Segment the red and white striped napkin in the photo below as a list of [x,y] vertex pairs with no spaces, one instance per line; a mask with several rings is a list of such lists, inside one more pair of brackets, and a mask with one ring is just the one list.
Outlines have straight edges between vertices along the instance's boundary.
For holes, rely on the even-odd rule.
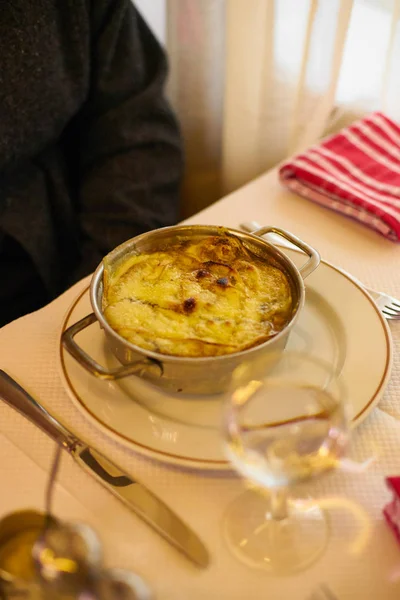
[[281,182],[292,191],[317,203],[358,221],[376,231],[391,241],[400,242],[400,127],[381,112],[376,112],[333,135],[319,144],[296,156],[281,166],[279,173]]

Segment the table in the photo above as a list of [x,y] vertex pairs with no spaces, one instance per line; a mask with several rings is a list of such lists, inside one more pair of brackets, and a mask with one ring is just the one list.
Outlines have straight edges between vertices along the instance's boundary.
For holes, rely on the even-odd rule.
[[[56,354],[60,324],[70,304],[87,283],[87,279],[76,285],[44,309],[16,321],[0,330],[0,365],[41,400],[44,405],[79,435],[105,452],[128,471],[149,486],[201,534],[212,555],[212,563],[209,569],[202,571],[193,566],[75,465],[68,456],[63,459],[55,501],[55,512],[60,518],[85,521],[96,529],[103,542],[106,565],[134,569],[150,583],[158,600],[177,600],[306,599],[318,583],[327,581],[339,599],[394,600],[400,598],[400,548],[383,520],[381,509],[390,497],[384,483],[384,475],[400,473],[400,322],[390,324],[394,343],[394,362],[391,382],[380,404],[354,433],[351,455],[360,460],[376,453],[379,459],[366,474],[356,475],[333,474],[312,485],[312,492],[322,497],[335,495],[340,501],[331,509],[332,535],[328,549],[318,563],[305,572],[286,578],[277,578],[249,569],[235,560],[226,548],[220,532],[221,518],[228,503],[242,491],[241,481],[232,473],[218,474],[182,470],[151,461],[125,449],[96,430],[73,406],[62,386],[56,367]],[[188,220],[189,223],[220,224],[237,227],[240,222],[251,220],[286,228],[317,248],[325,259],[349,271],[368,285],[400,297],[400,247],[357,224],[285,191],[278,182],[276,170],[272,170]],[[42,433],[4,404],[0,404],[0,431],[1,475],[0,515],[26,507],[42,508],[46,476],[55,447]]]

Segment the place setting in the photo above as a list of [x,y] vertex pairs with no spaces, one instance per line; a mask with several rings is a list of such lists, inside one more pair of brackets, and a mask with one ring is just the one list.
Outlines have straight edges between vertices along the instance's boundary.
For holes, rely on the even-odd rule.
[[[60,341],[59,365],[64,385],[76,407],[90,420],[120,442],[144,454],[170,463],[204,469],[223,469],[229,466],[222,452],[219,436],[220,402],[217,394],[185,394],[185,390],[179,391],[179,379],[167,390],[151,383],[157,379],[147,379],[150,384],[136,377],[122,377],[114,380],[97,378],[75,360]],[[392,358],[392,343],[386,320],[368,294],[351,278],[332,265],[322,261],[306,281],[307,289],[306,299],[287,339],[286,349],[311,354],[329,362],[339,370],[349,390],[351,419],[354,424],[361,422],[379,401],[389,377]],[[78,334],[79,346],[99,364],[110,370],[115,369],[119,363],[112,351],[99,324],[95,322]],[[92,309],[88,288],[78,297],[69,310],[62,327],[63,332],[89,314]],[[276,251],[292,260],[295,268],[305,262],[303,253],[286,247]],[[363,330],[368,327],[371,344],[366,345],[363,340]],[[130,422],[138,424],[132,432]],[[365,377],[364,364],[370,367]],[[265,247],[272,248],[271,244],[264,240]],[[219,372],[209,376],[220,378]]]
[[[52,511],[51,499],[59,472],[60,451],[70,456],[79,469],[109,492],[114,514],[124,505],[153,530],[155,545],[160,537],[181,560],[179,568],[194,577],[199,585],[218,575],[221,563],[237,570],[244,589],[279,590],[282,581],[292,590],[302,583],[300,600],[345,600],[340,587],[328,576],[318,579],[319,564],[324,574],[342,536],[350,535],[334,514],[338,506],[348,513],[346,518],[357,530],[363,484],[378,495],[367,497],[371,521],[385,524],[379,539],[390,540],[390,556],[395,554],[400,489],[396,472],[379,469],[379,444],[385,436],[381,422],[397,426],[394,416],[377,408],[388,386],[396,357],[392,334],[399,323],[400,305],[396,298],[369,288],[342,267],[325,260],[322,249],[297,236],[295,229],[267,224],[261,209],[246,222],[244,209],[234,212],[236,226],[220,225],[217,206],[196,217],[196,222],[154,230],[130,239],[106,255],[92,276],[36,315],[57,314],[57,319],[47,318],[46,332],[26,334],[28,347],[36,334],[56,373],[53,386],[60,396],[55,404],[28,391],[29,382],[24,380],[26,358],[0,372],[0,398],[46,434],[58,449],[50,469],[44,512],[11,513],[0,520],[0,581],[5,599],[19,593],[40,598],[91,592],[96,599],[152,600],[151,570],[142,578],[133,571],[112,571],[100,562],[101,546],[95,531],[62,520]],[[200,528],[165,499],[155,472],[166,478],[173,473],[188,475],[192,485],[207,486],[219,515],[218,532]],[[69,403],[98,436],[91,444],[52,408]],[[29,574],[10,570],[9,552],[18,554],[23,539]],[[135,475],[135,459],[155,474],[144,482]],[[122,466],[111,454],[111,443],[126,460]],[[390,237],[393,233],[374,220],[368,223]],[[282,167],[280,178],[291,177],[288,165]],[[230,492],[218,498],[216,483]],[[384,443],[391,444],[396,434],[393,428]],[[395,591],[395,575],[386,588]],[[346,499],[353,485],[358,494]],[[376,422],[376,439],[370,440]],[[304,167],[304,158],[294,163]],[[61,586],[55,587],[61,571]]]

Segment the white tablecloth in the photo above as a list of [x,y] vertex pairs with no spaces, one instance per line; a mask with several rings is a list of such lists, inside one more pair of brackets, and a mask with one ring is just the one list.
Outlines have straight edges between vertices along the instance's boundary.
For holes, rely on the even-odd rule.
[[[248,568],[237,562],[226,549],[220,530],[221,518],[229,502],[242,491],[241,481],[235,476],[182,470],[151,461],[125,449],[98,431],[74,408],[63,387],[57,369],[57,347],[60,325],[69,306],[86,283],[79,283],[44,309],[0,329],[0,365],[39,398],[45,406],[79,435],[101,449],[156,492],[198,532],[206,543],[212,556],[212,565],[204,572],[193,566],[65,456],[56,493],[55,512],[61,518],[85,521],[95,527],[103,542],[106,565],[133,569],[147,579],[159,600],[242,599],[305,599],[319,582],[327,582],[340,599],[400,599],[400,548],[383,520],[381,509],[390,497],[384,483],[384,475],[400,473],[400,322],[391,324],[395,355],[391,382],[379,406],[353,434],[352,455],[359,460],[377,454],[378,460],[367,473],[355,476],[335,474],[316,483],[312,490],[319,497],[337,497],[331,509],[332,535],[328,549],[319,561],[307,571],[287,578],[276,578]],[[362,227],[283,190],[278,183],[274,170],[192,218],[190,222],[236,226],[245,219],[285,227],[319,249],[323,258],[347,270],[370,286],[400,296],[400,248]],[[46,476],[53,452],[52,442],[9,407],[0,403],[0,441],[1,471],[0,517],[13,510],[29,507],[42,508]]]

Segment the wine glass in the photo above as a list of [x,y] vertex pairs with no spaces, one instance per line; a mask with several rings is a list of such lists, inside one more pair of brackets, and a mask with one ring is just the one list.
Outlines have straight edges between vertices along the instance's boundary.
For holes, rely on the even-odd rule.
[[264,569],[274,573],[286,574],[304,569],[318,558],[325,548],[329,537],[329,528],[325,512],[310,498],[289,498],[289,490],[294,484],[319,476],[335,467],[344,453],[348,441],[349,429],[344,386],[334,367],[306,354],[285,351],[276,355],[270,355],[260,364],[249,363],[239,366],[233,374],[224,412],[223,433],[226,453],[235,469],[245,478],[252,488],[234,501],[225,514],[223,525],[225,538],[236,557],[250,566]]

